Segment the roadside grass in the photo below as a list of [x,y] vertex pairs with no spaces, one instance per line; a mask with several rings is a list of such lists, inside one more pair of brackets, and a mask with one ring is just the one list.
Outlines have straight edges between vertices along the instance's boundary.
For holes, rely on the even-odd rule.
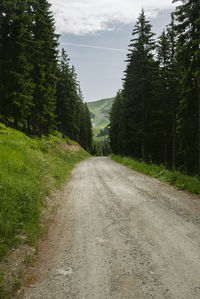
[[[65,147],[66,144],[77,144],[71,140],[62,138],[59,134],[41,138],[42,139],[31,138],[20,132],[0,124],[0,261],[6,256],[11,248],[13,248],[26,240],[27,243],[34,244],[41,234],[41,211],[45,204],[45,197],[49,194],[51,190],[60,188],[65,179],[70,176],[75,164],[90,155],[81,148],[77,151],[71,151],[69,147]],[[1,278],[2,276],[0,272],[0,298],[1,296]]]
[[111,159],[115,161],[124,165],[133,170],[147,175],[158,179],[161,181],[166,182],[177,187],[177,189],[184,190],[188,191],[195,194],[200,194],[200,178],[196,176],[192,177],[184,174],[179,171],[173,171],[169,170],[163,165],[149,164],[142,162],[140,162],[128,157],[123,157],[116,155],[110,155]]

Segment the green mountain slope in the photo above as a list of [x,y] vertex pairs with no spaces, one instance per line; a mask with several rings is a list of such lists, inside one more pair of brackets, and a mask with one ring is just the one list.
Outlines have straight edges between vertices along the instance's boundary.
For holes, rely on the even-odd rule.
[[114,98],[106,98],[108,99],[104,99],[92,102],[88,102],[87,104],[90,111],[93,125],[94,135],[96,138],[100,131],[100,130],[104,129],[109,123],[109,115],[110,111]]

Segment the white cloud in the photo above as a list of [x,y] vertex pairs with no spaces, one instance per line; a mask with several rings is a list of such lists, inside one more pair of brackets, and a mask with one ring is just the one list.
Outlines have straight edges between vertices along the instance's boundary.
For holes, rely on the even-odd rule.
[[159,11],[169,9],[173,6],[172,0],[50,0],[54,14],[55,14],[57,30],[60,33],[70,33],[78,35],[81,35],[89,33],[94,33],[101,30],[112,30],[114,22],[118,22],[128,24],[136,21],[140,12],[142,7],[144,8],[148,17],[156,17]]

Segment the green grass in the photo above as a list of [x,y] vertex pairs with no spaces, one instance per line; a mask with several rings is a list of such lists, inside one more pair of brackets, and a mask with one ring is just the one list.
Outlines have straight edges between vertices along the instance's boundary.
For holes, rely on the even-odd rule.
[[144,174],[158,179],[161,181],[166,182],[177,187],[177,188],[181,190],[185,190],[195,194],[200,194],[200,181],[199,177],[195,177],[189,176],[184,174],[179,171],[173,171],[166,169],[166,167],[162,165],[150,164],[145,163],[134,160],[131,158],[118,156],[116,155],[111,155],[111,159],[124,165],[133,170]]
[[[0,298],[4,299],[15,298],[14,294],[16,293],[16,292],[20,287],[22,283],[22,270],[20,269],[19,268],[16,274],[12,273],[11,277],[9,278],[5,278],[4,274],[0,269]],[[22,297],[17,297],[20,298]]]
[[6,127],[0,123],[0,260],[5,256],[10,249],[22,242],[23,237],[26,236],[27,242],[34,243],[41,234],[41,211],[45,201],[45,197],[49,194],[50,191],[56,188],[60,188],[61,184],[69,177],[75,164],[89,156],[82,148],[77,152],[72,152],[65,148],[65,143],[75,143],[67,139],[62,139],[60,135],[54,136],[44,137],[40,139],[33,139],[18,131]]
[[93,126],[93,130],[95,138],[99,134],[100,130],[105,128],[109,123],[109,115],[110,111],[114,98],[107,98],[109,99],[105,99],[93,102],[88,102],[87,104],[90,111],[94,116],[94,118],[92,118]]

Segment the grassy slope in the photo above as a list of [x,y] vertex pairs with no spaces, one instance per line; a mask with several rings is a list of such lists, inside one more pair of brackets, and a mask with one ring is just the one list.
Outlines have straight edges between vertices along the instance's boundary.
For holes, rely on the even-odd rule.
[[98,135],[99,131],[108,125],[109,121],[109,114],[114,98],[109,98],[107,99],[103,99],[98,101],[92,102],[88,102],[88,107],[90,111],[91,112],[95,115],[93,119],[92,118],[94,134],[95,138]]
[[194,177],[188,176],[183,174],[178,171],[172,171],[168,170],[162,165],[148,164],[143,162],[139,162],[130,158],[113,155],[111,155],[111,159],[124,165],[135,171],[154,177],[160,180],[161,181],[169,183],[172,185],[176,186],[178,189],[182,190],[186,190],[192,193],[199,194],[200,194],[200,180],[198,177]]
[[41,230],[40,224],[41,216],[41,210],[44,204],[44,199],[52,189],[60,187],[62,182],[71,174],[71,171],[76,163],[89,156],[81,147],[76,153],[71,151],[65,145],[73,142],[65,138],[65,140],[58,136],[51,136],[47,138],[37,139],[30,138],[18,131],[6,127],[0,123],[0,259],[6,254],[9,249],[18,244],[25,238],[28,242],[34,242],[40,234]]

